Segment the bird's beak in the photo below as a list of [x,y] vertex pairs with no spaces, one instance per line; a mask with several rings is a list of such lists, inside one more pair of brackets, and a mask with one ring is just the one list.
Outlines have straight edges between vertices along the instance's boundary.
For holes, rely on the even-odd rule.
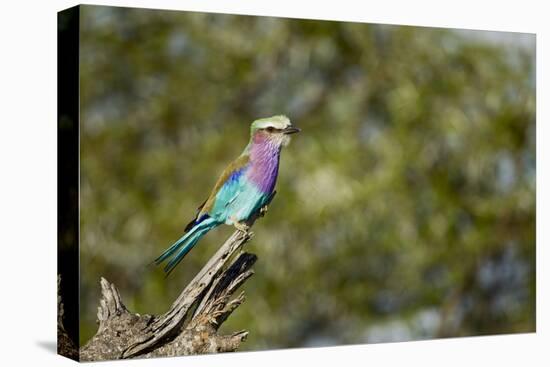
[[289,126],[284,129],[283,130],[282,132],[287,135],[297,133],[301,131],[301,129],[296,127],[290,126]]

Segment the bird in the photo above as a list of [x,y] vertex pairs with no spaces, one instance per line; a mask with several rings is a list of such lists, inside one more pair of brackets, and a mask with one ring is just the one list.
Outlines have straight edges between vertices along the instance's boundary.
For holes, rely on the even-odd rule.
[[291,139],[291,135],[300,132],[299,128],[293,126],[289,118],[283,115],[278,115],[270,117],[258,119],[252,122],[250,129],[250,139],[240,156],[230,163],[220,175],[207,199],[198,207],[196,215],[187,225],[182,236],[153,261],[157,266],[167,260],[164,270],[167,277],[172,271],[206,233],[222,224],[233,226],[239,231],[248,232],[249,228],[248,221],[257,213],[264,214],[271,199],[275,192],[275,187],[278,176],[280,155],[282,148],[288,145]]

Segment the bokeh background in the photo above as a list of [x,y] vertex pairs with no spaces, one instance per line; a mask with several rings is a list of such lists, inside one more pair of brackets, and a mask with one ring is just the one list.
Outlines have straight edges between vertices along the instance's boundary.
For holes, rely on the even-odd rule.
[[249,125],[256,118],[286,113],[303,131],[283,153],[277,195],[266,216],[254,225],[255,238],[246,248],[259,256],[254,277],[245,284],[247,300],[222,327],[222,331],[251,330],[244,349],[314,346],[535,331],[535,35],[167,11],[81,6],[81,343],[96,332],[95,316],[101,275],[118,285],[130,310],[142,313],[163,313],[233,228],[221,227],[207,235],[168,278],[147,264],[179,237],[223,169],[247,145]]

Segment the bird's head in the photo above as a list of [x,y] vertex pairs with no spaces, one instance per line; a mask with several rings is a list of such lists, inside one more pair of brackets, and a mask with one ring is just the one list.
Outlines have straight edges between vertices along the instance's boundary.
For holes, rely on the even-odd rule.
[[285,146],[290,142],[290,135],[301,131],[301,129],[294,127],[287,116],[280,115],[259,119],[254,121],[251,126],[251,140],[268,141],[275,144]]

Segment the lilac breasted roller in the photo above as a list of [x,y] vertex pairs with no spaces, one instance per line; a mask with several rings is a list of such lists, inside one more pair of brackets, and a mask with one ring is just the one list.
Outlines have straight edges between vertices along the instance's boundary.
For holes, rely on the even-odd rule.
[[200,238],[212,229],[222,224],[232,225],[242,231],[248,231],[247,221],[257,212],[268,204],[273,194],[278,174],[281,148],[289,143],[291,134],[297,133],[301,130],[294,127],[286,116],[280,115],[256,120],[251,124],[250,140],[241,155],[226,167],[213,188],[210,195],[198,209],[196,216],[185,228],[185,234],[166,250],[154,261],[157,265],[170,258],[164,269],[168,275],[190,250],[196,245]]

